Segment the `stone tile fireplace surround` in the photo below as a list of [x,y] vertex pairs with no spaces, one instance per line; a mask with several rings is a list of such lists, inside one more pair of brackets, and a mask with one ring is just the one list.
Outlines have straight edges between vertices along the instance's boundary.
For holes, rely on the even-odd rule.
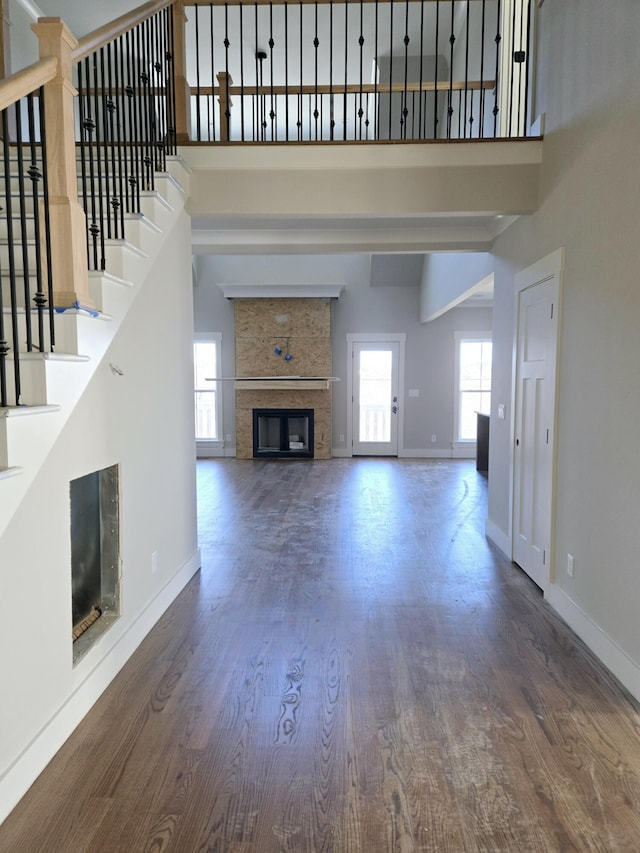
[[[234,300],[235,325],[236,377],[330,377],[332,371],[330,315],[330,298],[324,297],[244,298]],[[314,459],[328,459],[331,455],[331,391],[327,384],[318,383],[318,389],[297,388],[293,381],[290,388],[236,388],[236,456],[240,459],[253,459],[253,409],[314,409]],[[288,353],[292,356],[289,362],[283,357]],[[275,349],[282,349],[281,355],[276,354]]]

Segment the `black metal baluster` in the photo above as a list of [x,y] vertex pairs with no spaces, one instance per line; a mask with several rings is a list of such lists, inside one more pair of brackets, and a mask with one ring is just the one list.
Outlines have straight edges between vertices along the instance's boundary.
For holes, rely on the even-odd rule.
[[[83,65],[81,61],[77,66],[78,88],[79,137],[80,141],[81,175],[81,191],[83,206],[87,220],[87,226],[89,217],[88,206],[86,163],[85,138],[86,129],[85,124],[85,96],[83,78]],[[90,250],[90,242],[87,238],[87,267],[91,269]]]
[[484,78],[484,58],[485,46],[486,0],[482,0],[481,41],[480,74],[480,91],[479,114],[479,137],[483,139],[484,135],[485,107]]
[[116,73],[116,91],[117,109],[119,118],[118,123],[118,155],[120,162],[120,173],[121,183],[120,190],[123,212],[130,212],[129,203],[129,166],[128,145],[129,135],[127,131],[127,124],[124,61],[124,36],[119,36],[118,43]]
[[[83,123],[84,130],[87,135],[87,144],[86,149],[89,156],[89,171],[88,202],[91,209],[91,223],[87,226],[93,245],[93,265],[91,269],[100,270],[100,255],[98,247],[98,239],[100,235],[100,227],[97,222],[98,212],[98,207],[96,195],[96,170],[94,144],[94,132],[96,128],[96,123],[92,117],[91,82],[91,57],[86,57],[85,62],[85,76],[87,83],[87,93],[86,116]],[[89,211],[85,210],[88,218]]]
[[[101,269],[106,269],[106,262],[104,245],[105,235],[105,206],[107,210],[107,221],[109,212],[105,197],[108,192],[108,187],[105,182],[108,178],[106,174],[103,175],[103,165],[104,121],[103,110],[104,106],[102,94],[102,79],[99,72],[99,55],[97,51],[93,58],[94,79],[93,83],[94,95],[95,145],[97,180],[96,180],[100,230],[101,260]],[[106,224],[110,230],[110,220]]]
[[378,87],[379,71],[378,41],[379,31],[379,0],[375,0],[375,60],[376,66],[375,70],[374,85],[375,115],[374,119],[375,125],[375,135],[376,139],[380,139],[380,111]]
[[[421,0],[420,27],[420,55],[419,78],[419,83],[420,87],[419,92],[418,119],[418,132],[419,138],[422,138],[422,132],[423,90],[423,59],[424,49],[423,45],[424,27],[424,0]],[[412,138],[416,138],[413,134],[413,121],[412,124]],[[413,108],[415,111],[415,101],[414,99]],[[434,58],[437,64],[437,54]],[[426,101],[425,103],[425,113],[426,111]]]
[[389,43],[390,47],[389,56],[389,107],[388,138],[392,139],[392,107],[393,99],[392,95],[393,81],[393,28],[394,0],[390,0],[390,36]]
[[6,339],[4,317],[4,312],[5,308],[4,301],[2,284],[3,276],[1,265],[0,266],[0,407],[4,408],[8,406],[8,401],[6,375],[6,358],[10,348]]
[[344,93],[343,116],[343,139],[347,140],[347,98],[348,76],[348,8],[349,4],[345,1],[345,53],[344,76]]
[[150,161],[149,166],[149,184],[151,189],[155,190],[155,176],[157,161],[156,157],[157,153],[157,125],[153,92],[153,68],[152,35],[151,20],[147,19],[142,25],[144,27],[145,63],[145,70],[147,77],[147,89],[146,106],[148,118],[148,156]]
[[130,165],[128,184],[130,196],[130,205],[128,205],[128,212],[136,211],[139,198],[139,169],[137,151],[137,115],[135,89],[133,84],[134,76],[131,33],[127,32],[125,37],[127,60],[127,83],[125,87],[125,94],[127,98],[128,130],[128,135],[127,139]]
[[408,114],[407,99],[408,71],[408,47],[410,42],[409,31],[409,0],[406,0],[405,21],[405,34],[404,38],[405,52],[405,63],[404,86],[403,99],[401,117],[401,138],[406,140],[407,130],[407,118]]
[[464,122],[463,127],[464,139],[467,135],[467,112],[468,90],[469,66],[469,47],[470,23],[471,7],[467,6],[466,19],[466,34],[465,57],[465,81],[464,114]]
[[153,65],[155,72],[155,83],[154,100],[156,107],[157,128],[156,133],[156,148],[158,169],[162,173],[166,172],[166,148],[165,144],[166,134],[164,83],[162,74],[163,68],[161,57],[160,12],[152,17],[152,24],[154,36],[154,58]]
[[500,45],[501,39],[500,25],[501,23],[501,0],[498,0],[497,7],[497,26],[495,39],[496,47],[495,73],[494,105],[493,110],[494,120],[493,135],[495,139],[497,136],[497,125],[499,110],[499,102],[501,82],[499,76]]
[[271,141],[277,140],[277,127],[275,124],[275,119],[276,115],[274,107],[274,76],[273,49],[275,44],[273,36],[273,5],[270,1],[269,6],[270,28],[269,48],[270,48],[269,60],[270,64],[270,113],[269,113],[271,124]]
[[359,38],[360,54],[359,77],[359,87],[358,126],[358,138],[362,141],[362,121],[364,112],[362,104],[363,98],[363,49],[365,41],[363,33],[363,0],[360,0],[360,33]]
[[[213,3],[209,3],[209,27],[210,49],[211,85],[212,89],[211,100],[212,107],[211,112],[211,135],[214,142],[216,141],[216,113],[215,90],[216,85],[215,58],[214,46],[215,42],[214,33],[214,8]],[[243,114],[243,123],[244,121],[244,112]],[[242,43],[242,35],[241,37],[241,45]]]
[[288,4],[285,3],[284,8],[284,20],[285,34],[284,38],[285,42],[285,120],[285,137],[286,141],[289,141],[289,89],[288,66],[288,50],[289,46],[288,33]]
[[334,141],[335,120],[334,107],[333,80],[333,0],[330,0],[329,5],[329,94],[330,116],[330,140]]
[[241,127],[241,141],[245,142],[245,108],[244,85],[244,56],[243,47],[244,43],[243,28],[243,5],[240,3],[239,10],[239,26],[240,32],[239,36],[240,44],[240,105]]
[[[527,62],[526,71],[524,103],[524,116],[523,135],[528,137],[529,133],[528,111],[529,103],[529,64]],[[527,0],[527,38],[525,50],[527,57],[530,57],[531,45],[531,0]]]
[[111,205],[113,209],[114,223],[114,237],[124,238],[124,210],[121,201],[122,196],[121,189],[121,159],[119,155],[116,159],[116,149],[118,145],[117,122],[115,115],[117,108],[114,98],[114,93],[112,69],[111,43],[106,46],[107,57],[108,96],[106,106],[109,124],[109,146],[111,154],[111,176],[112,186]]
[[[40,222],[40,199],[39,184],[43,177],[39,167],[36,143],[35,110],[34,112],[33,94],[28,94],[27,99],[28,121],[31,164],[28,170],[28,175],[32,183],[32,201],[34,220],[35,263],[36,290],[33,296],[33,301],[36,307],[38,332],[38,348],[41,352],[45,350],[43,309],[47,301],[43,288],[42,249]],[[32,351],[32,335],[30,317],[31,306],[30,289],[27,275],[29,263],[24,264],[24,249],[23,252],[23,262],[25,274],[25,304],[27,324],[27,350]],[[26,243],[26,219],[22,211],[24,204],[21,197],[21,216],[23,224],[23,247]],[[22,137],[21,131],[17,130],[18,142]],[[19,145],[20,152],[23,147]]]
[[[439,51],[438,47],[439,41],[440,19],[440,0],[437,0],[436,5],[435,47],[434,52],[434,131],[433,138],[437,140],[438,132],[438,61]],[[426,108],[425,110],[425,122],[426,120]]]
[[143,77],[143,67],[140,26],[133,31],[135,43],[134,49],[134,104],[136,112],[136,156],[139,178],[139,189],[145,192],[148,188],[145,178],[145,127],[144,90],[141,86]]
[[151,62],[150,47],[149,20],[140,25],[142,29],[143,63],[144,72],[141,76],[144,94],[145,132],[145,152],[146,186],[147,190],[155,190],[154,146],[155,134],[155,124],[151,91],[151,81],[150,71],[152,66]]
[[315,27],[314,46],[314,63],[315,67],[314,88],[314,109],[313,114],[315,121],[315,140],[318,141],[318,120],[319,116],[318,105],[318,50],[319,46],[318,29],[318,5],[316,1],[314,4]]
[[161,120],[161,131],[160,138],[163,144],[164,158],[166,166],[166,157],[171,153],[169,149],[170,144],[168,128],[169,124],[168,95],[167,62],[166,53],[167,53],[166,40],[167,35],[165,25],[166,21],[165,10],[161,10],[156,17],[157,39],[157,54],[156,61],[159,66],[158,74],[160,83],[160,90],[158,94],[158,98],[160,106]]
[[201,126],[201,97],[200,74],[200,61],[199,38],[199,7],[196,2],[194,9],[195,39],[196,82],[196,131],[197,141],[202,141]]
[[230,116],[229,93],[229,49],[230,45],[228,25],[228,4],[225,2],[225,37],[224,41],[225,51],[225,107],[226,133],[227,140],[230,140]]
[[299,80],[300,90],[298,104],[298,141],[302,141],[303,137],[303,2],[300,0],[299,7],[300,14],[299,27],[299,42],[300,46],[299,67]]
[[448,115],[447,122],[447,139],[451,139],[452,117],[454,112],[453,103],[453,71],[454,47],[456,39],[454,30],[455,26],[455,0],[451,0],[451,32],[449,40],[450,44],[450,66],[448,98],[448,106],[447,111]]
[[460,139],[462,134],[463,130],[461,126],[462,118],[462,92],[458,89],[458,119],[457,138]]
[[11,200],[11,163],[9,141],[10,134],[7,110],[2,111],[2,126],[5,186],[5,204],[7,227],[7,247],[9,271],[9,298],[11,314],[12,342],[13,346],[9,348],[5,342],[6,349],[5,356],[12,348],[14,355],[14,371],[15,405],[19,405],[21,393],[19,350],[19,333],[17,317],[17,293],[15,259],[15,246],[13,226],[13,214]]
[[[55,346],[54,309],[54,288],[52,264],[50,215],[48,170],[47,163],[47,137],[45,119],[45,89],[41,86],[38,100],[41,149],[41,158],[43,189],[44,244],[46,264],[47,291],[44,305],[48,301],[47,311],[49,323],[49,330],[50,348],[52,352]],[[45,332],[39,330],[39,334],[43,336]],[[40,301],[39,295],[36,304]]]
[[111,189],[110,184],[109,152],[107,98],[105,89],[106,81],[104,57],[104,48],[100,48],[97,54],[99,73],[100,87],[96,95],[98,99],[96,113],[100,118],[97,123],[99,129],[101,146],[100,155],[100,163],[103,170],[103,177],[100,183],[101,197],[104,193],[104,209],[106,220],[107,239],[111,239],[114,235],[112,229]]
[[254,8],[255,18],[255,42],[256,46],[255,59],[255,89],[256,93],[254,103],[255,107],[254,128],[254,140],[262,141],[262,129],[260,109],[261,107],[260,81],[259,72],[259,56],[261,52],[259,49],[259,33],[258,10],[258,5],[256,1]]
[[415,104],[415,95],[416,95],[415,91],[412,91],[412,108],[411,113],[412,111],[411,135],[411,139],[414,140],[415,138],[415,117],[416,113]]
[[166,58],[168,65],[168,75],[170,91],[168,102],[170,109],[169,136],[170,136],[170,153],[174,155],[177,153],[177,120],[176,97],[174,50],[174,25],[173,16],[170,9],[165,9],[167,26],[166,30],[168,39],[168,46]]
[[[19,210],[20,210],[19,223],[22,263],[23,267],[22,271],[27,351],[31,352],[33,348],[30,311],[31,309],[30,272],[28,238],[26,226],[26,206],[24,176],[24,162],[21,101],[14,103],[16,135],[16,155],[18,178]],[[32,178],[32,190],[34,226],[39,214],[36,182],[40,179],[40,174],[34,161],[33,165],[34,173],[38,178]],[[10,185],[12,177],[9,173],[5,171],[5,182]]]
[[370,121],[369,117],[370,113],[369,114],[370,106],[370,94],[371,93],[367,92],[365,101],[366,105],[366,117],[365,121],[366,135],[366,140],[370,139],[369,138],[369,131]]
[[513,3],[511,30],[511,46],[512,48],[510,60],[510,88],[509,97],[508,120],[508,136],[513,137],[513,102],[514,96],[515,66],[515,56],[514,52],[516,29],[516,2]]

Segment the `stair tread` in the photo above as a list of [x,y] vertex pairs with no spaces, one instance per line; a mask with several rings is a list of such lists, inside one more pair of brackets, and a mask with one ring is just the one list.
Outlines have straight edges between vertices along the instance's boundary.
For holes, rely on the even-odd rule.
[[60,406],[53,404],[34,404],[32,405],[22,404],[18,406],[12,406],[0,408],[0,417],[5,418],[9,418],[18,417],[36,414],[43,414],[54,413],[60,410]]
[[0,467],[0,480],[9,478],[18,475],[22,473],[24,469],[19,466],[12,466],[4,468]]

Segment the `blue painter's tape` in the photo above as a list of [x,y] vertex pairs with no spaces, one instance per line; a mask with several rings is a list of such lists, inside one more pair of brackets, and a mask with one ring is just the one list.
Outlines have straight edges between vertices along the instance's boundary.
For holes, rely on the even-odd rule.
[[86,313],[94,318],[99,316],[99,312],[95,309],[84,306],[79,302],[75,302],[70,306],[58,307],[54,307],[54,311],[59,314],[64,313],[68,311],[81,311]]

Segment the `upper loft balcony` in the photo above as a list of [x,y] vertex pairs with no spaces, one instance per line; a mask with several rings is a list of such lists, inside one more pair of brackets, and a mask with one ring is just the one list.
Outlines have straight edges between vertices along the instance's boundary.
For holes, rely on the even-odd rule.
[[486,251],[494,238],[514,217],[536,210],[541,144],[538,127],[532,120],[533,48],[537,5],[534,0],[329,0],[255,3],[185,0],[179,31],[185,47],[184,80],[177,74],[177,92],[186,94],[185,133],[177,135],[181,152],[195,172],[188,208],[193,218],[194,252],[254,251],[298,251],[313,244],[337,250],[442,251]]
[[536,6],[532,0],[308,0],[246,3],[238,0],[184,0],[185,79],[177,81],[178,92],[188,91],[188,139],[202,143],[268,143],[407,142],[515,139],[531,136],[530,98]]

